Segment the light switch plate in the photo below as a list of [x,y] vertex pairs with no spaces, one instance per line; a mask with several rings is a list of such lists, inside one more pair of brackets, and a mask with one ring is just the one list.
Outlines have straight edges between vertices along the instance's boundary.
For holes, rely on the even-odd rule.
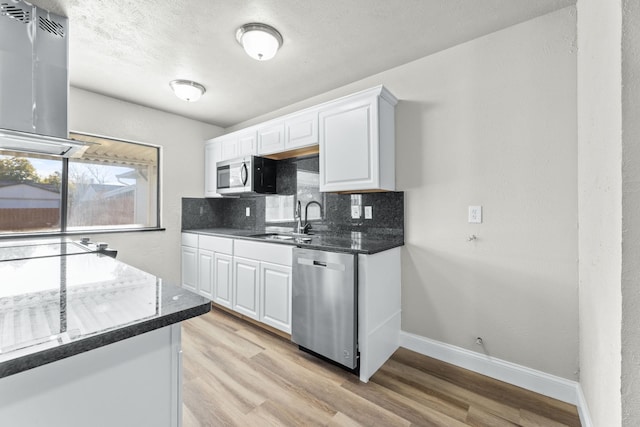
[[248,218],[250,215],[250,207],[246,207],[245,212],[245,214]]
[[482,206],[469,206],[468,211],[468,222],[471,223],[482,223]]
[[360,206],[358,205],[352,205],[351,208],[351,215],[352,219],[357,219],[361,217],[361,213]]
[[372,206],[366,206],[365,205],[364,210],[365,219],[372,219]]

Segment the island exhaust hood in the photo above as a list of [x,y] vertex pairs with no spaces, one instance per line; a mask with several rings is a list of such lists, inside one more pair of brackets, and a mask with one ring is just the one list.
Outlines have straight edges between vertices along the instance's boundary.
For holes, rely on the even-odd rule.
[[81,155],[88,145],[82,142],[68,139],[68,93],[69,89],[68,68],[68,19],[32,5],[24,0],[0,1],[0,150],[5,150],[68,157]]

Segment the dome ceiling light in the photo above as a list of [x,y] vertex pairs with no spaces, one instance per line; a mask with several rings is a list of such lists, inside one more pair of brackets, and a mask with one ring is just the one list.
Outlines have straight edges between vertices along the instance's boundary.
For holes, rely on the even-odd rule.
[[170,82],[171,88],[176,96],[181,99],[188,102],[197,102],[206,91],[205,87],[198,83],[188,80],[174,80]]
[[260,61],[265,61],[273,58],[283,43],[283,39],[280,33],[274,28],[265,24],[259,23],[250,23],[244,25],[237,30],[236,35],[236,39],[243,47],[246,53],[251,57]]

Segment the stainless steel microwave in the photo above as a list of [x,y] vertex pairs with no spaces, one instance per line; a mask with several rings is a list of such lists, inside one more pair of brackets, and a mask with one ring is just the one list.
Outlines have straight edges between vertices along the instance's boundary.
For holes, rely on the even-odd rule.
[[225,195],[260,194],[272,194],[276,193],[276,161],[271,159],[255,156],[248,156],[240,158],[218,162],[216,163],[217,181],[216,185],[218,194]]

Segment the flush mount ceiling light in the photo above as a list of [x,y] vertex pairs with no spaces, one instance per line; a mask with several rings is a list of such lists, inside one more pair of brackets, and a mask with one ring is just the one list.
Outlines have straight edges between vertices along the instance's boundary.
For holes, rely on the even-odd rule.
[[250,23],[244,25],[237,30],[236,35],[236,39],[243,47],[246,53],[251,57],[257,60],[264,61],[273,58],[283,43],[283,39],[280,33],[274,28],[265,24],[257,23]]
[[188,80],[174,80],[169,83],[176,96],[181,99],[190,102],[194,102],[200,99],[200,98],[206,91],[205,87],[198,83]]

